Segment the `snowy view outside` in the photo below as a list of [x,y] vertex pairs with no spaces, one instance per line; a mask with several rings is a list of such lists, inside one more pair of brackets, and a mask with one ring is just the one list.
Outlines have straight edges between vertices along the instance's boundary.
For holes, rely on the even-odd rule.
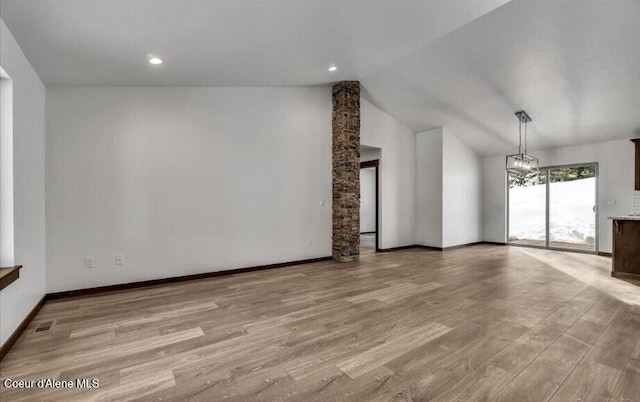
[[556,241],[594,245],[596,233],[596,215],[594,209],[596,194],[596,178],[589,178],[570,182],[550,183],[550,242]]
[[[596,194],[596,177],[592,177],[584,179],[575,179],[571,181],[552,182],[550,185],[549,228],[551,247],[570,248],[574,245],[579,249],[595,250],[595,242],[596,222],[594,209]],[[546,201],[545,196],[546,186],[542,178],[542,183],[528,186],[509,188],[509,241],[515,243],[531,244],[544,246],[545,240],[545,207]]]
[[540,241],[543,246],[546,234],[546,219],[545,215],[546,205],[546,187],[543,183],[525,187],[513,187],[509,189],[509,241],[529,240]]

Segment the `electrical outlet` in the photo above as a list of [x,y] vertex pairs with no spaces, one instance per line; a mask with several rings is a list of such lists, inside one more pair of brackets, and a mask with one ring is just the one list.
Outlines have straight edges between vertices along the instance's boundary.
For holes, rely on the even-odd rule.
[[308,239],[307,241],[307,245],[308,247],[312,246],[312,239]]
[[124,255],[116,255],[115,258],[115,264],[118,265],[124,265]]
[[320,201],[320,206],[325,206],[325,200],[323,199],[321,200]]
[[611,199],[607,199],[606,202],[607,205],[611,205],[611,206],[616,204],[616,201],[617,200],[609,198]]
[[87,268],[93,268],[95,267],[94,258],[92,257],[85,257],[84,262],[84,267]]

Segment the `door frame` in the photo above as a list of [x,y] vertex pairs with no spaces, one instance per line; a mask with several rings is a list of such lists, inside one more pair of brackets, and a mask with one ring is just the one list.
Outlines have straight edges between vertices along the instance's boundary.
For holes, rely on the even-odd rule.
[[373,159],[375,160],[360,162],[360,169],[375,168],[375,252],[380,252],[379,243],[379,185],[379,159]]
[[[557,251],[565,251],[589,254],[598,254],[600,241],[599,228],[599,162],[586,162],[580,163],[553,165],[538,168],[540,171],[546,171],[547,177],[545,185],[545,245],[543,246],[520,244],[511,243],[509,239],[510,221],[509,223],[510,209],[510,196],[509,177],[507,172],[506,174],[507,198],[507,212],[506,221],[507,245],[512,246],[545,249]],[[596,181],[595,186],[595,250],[593,251],[566,248],[554,247],[549,247],[550,217],[550,189],[549,170],[557,168],[568,168],[588,165],[593,165],[594,167]]]

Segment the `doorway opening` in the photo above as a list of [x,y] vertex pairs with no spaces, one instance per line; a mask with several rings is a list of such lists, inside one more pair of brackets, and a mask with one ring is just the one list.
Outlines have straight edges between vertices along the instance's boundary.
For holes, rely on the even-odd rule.
[[364,251],[368,250],[377,252],[379,250],[378,233],[379,235],[378,224],[379,175],[378,171],[379,167],[379,160],[360,162],[360,249]]
[[529,180],[518,180],[508,176],[508,244],[513,245],[536,247],[558,250],[592,253],[598,253],[598,163],[586,163],[541,168],[538,176]]

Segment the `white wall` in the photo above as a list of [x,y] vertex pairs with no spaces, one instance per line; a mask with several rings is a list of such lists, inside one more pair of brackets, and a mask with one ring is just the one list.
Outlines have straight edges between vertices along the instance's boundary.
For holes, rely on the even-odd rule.
[[380,190],[380,213],[379,238],[380,248],[391,248],[415,244],[415,184],[416,162],[415,156],[416,136],[411,130],[366,100],[361,98],[361,144],[381,149],[380,154],[379,176]]
[[360,154],[360,161],[362,162],[376,160],[380,160],[381,158],[381,150],[379,149],[370,148],[366,149],[361,149]]
[[[628,140],[612,141],[585,145],[566,147],[543,151],[530,152],[539,158],[541,166],[549,166],[580,163],[599,162],[599,252],[611,252],[612,246],[612,222],[606,218],[613,215],[625,215],[633,212],[634,170],[634,145]],[[484,173],[485,185],[484,200],[485,204],[484,215],[485,228],[484,233],[484,241],[506,241],[506,187],[505,162],[504,157],[493,157],[484,159]],[[615,205],[607,205],[607,199],[615,200]]]
[[442,229],[442,247],[449,247],[482,241],[482,193],[482,158],[460,140],[452,133],[446,129],[443,138],[443,155],[442,159],[443,167],[442,190],[443,194],[442,209],[443,224]]
[[443,138],[444,130],[440,128],[416,134],[417,139],[416,150],[417,165],[416,182],[416,244],[439,248],[443,247]]
[[[176,276],[327,256],[331,256],[331,89],[327,87],[299,88],[49,88],[47,93],[47,226],[48,292]],[[92,270],[83,267],[84,257],[94,257],[96,266]],[[115,266],[114,260],[117,254],[125,255],[125,266]]]
[[13,82],[14,206],[14,244],[15,262],[24,266],[20,273],[20,278],[0,292],[0,343],[4,343],[31,310],[45,294],[45,107],[45,88],[27,60],[4,22],[0,20],[0,63]]
[[376,228],[376,224],[375,220],[376,216],[376,176],[375,168],[360,169],[360,232],[375,232]]
[[489,242],[506,243],[507,219],[506,212],[507,192],[506,185],[505,156],[483,158],[483,240]]
[[416,244],[433,247],[444,248],[482,241],[482,159],[452,133],[445,128],[439,128],[417,134],[416,156],[417,160],[416,190],[417,210]]

